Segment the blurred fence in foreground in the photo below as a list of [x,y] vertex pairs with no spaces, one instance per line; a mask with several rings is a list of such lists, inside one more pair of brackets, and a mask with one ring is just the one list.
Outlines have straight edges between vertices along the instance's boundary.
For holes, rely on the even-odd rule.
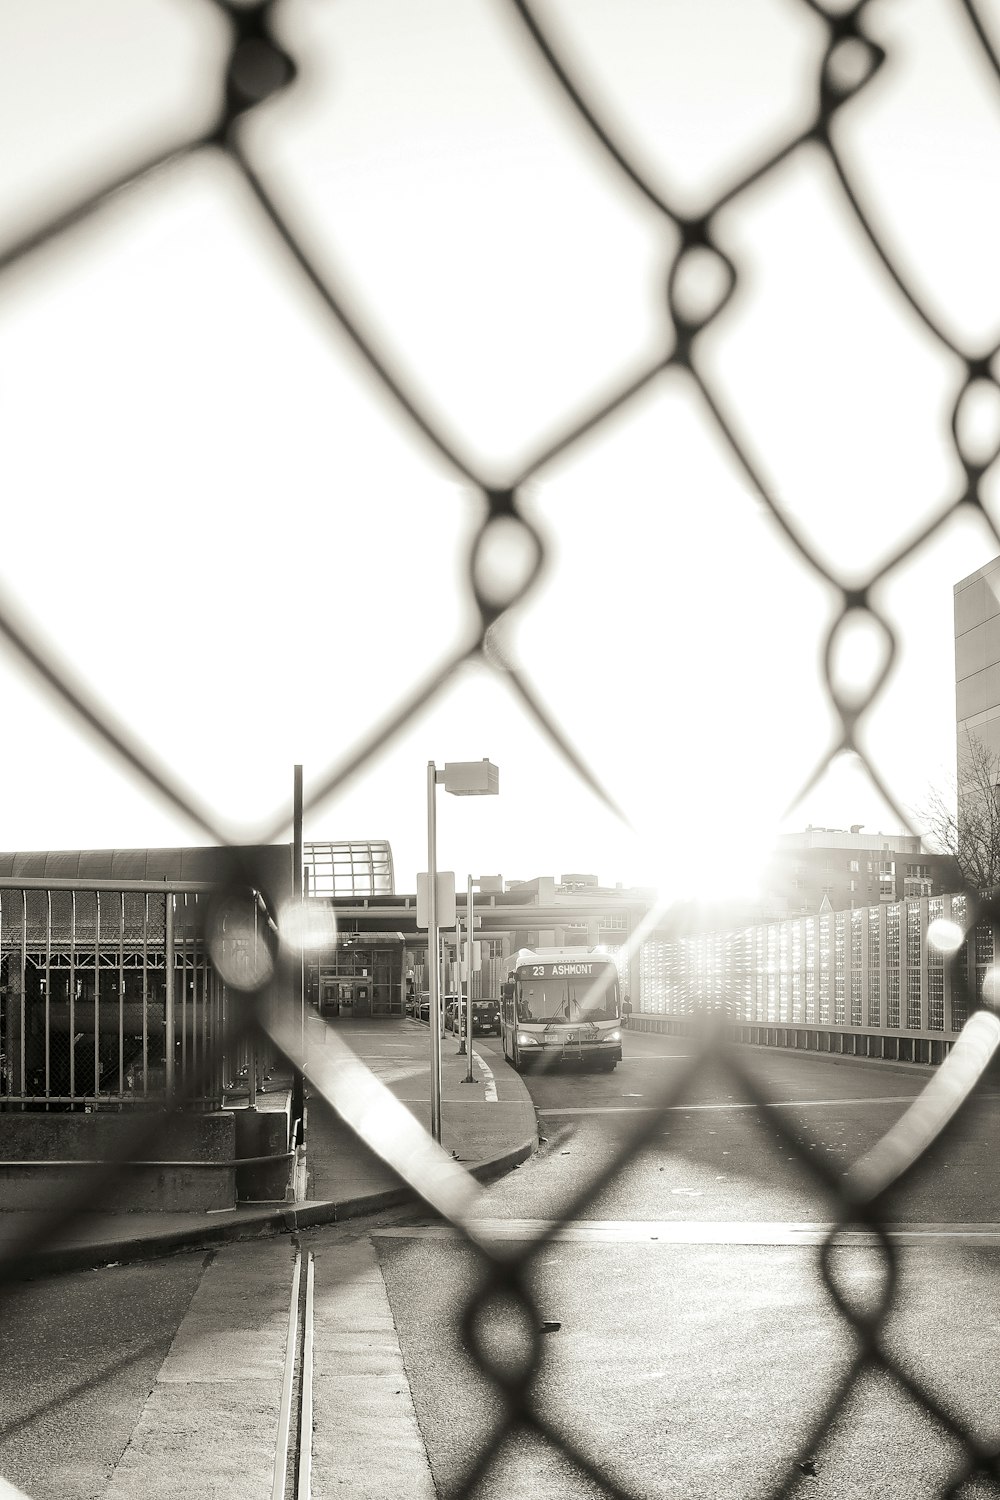
[[[657,184],[580,79],[548,9],[515,0],[505,8],[533,48],[543,86],[556,90],[594,152],[658,220],[664,234],[665,291],[650,289],[649,323],[666,331],[659,348],[559,431],[529,462],[508,473],[476,466],[407,373],[368,333],[335,275],[309,252],[316,233],[299,222],[274,161],[257,152],[250,118],[268,99],[295,84],[299,69],[291,4],[215,2],[214,11],[228,26],[228,42],[214,79],[217,104],[208,125],[116,168],[96,191],[67,192],[62,210],[0,249],[0,274],[6,276],[141,182],[154,192],[159,169],[200,153],[217,155],[240,181],[262,236],[312,298],[313,321],[353,345],[400,423],[413,424],[464,489],[478,526],[466,573],[455,582],[475,614],[475,627],[439,665],[415,672],[411,686],[354,748],[331,744],[331,769],[315,781],[307,807],[320,803],[391,739],[471,660],[494,668],[572,770],[617,812],[615,800],[588,768],[585,745],[574,745],[504,646],[497,627],[537,580],[548,548],[525,503],[525,488],[553,459],[580,444],[665,374],[684,380],[727,463],[733,464],[817,586],[840,604],[821,649],[836,735],[820,755],[810,787],[841,751],[858,754],[889,807],[900,811],[891,787],[867,755],[858,731],[896,658],[896,634],[879,601],[878,586],[959,513],[973,511],[1000,551],[1000,535],[982,496],[1000,444],[995,434],[983,445],[969,416],[982,398],[996,398],[996,343],[953,335],[880,232],[876,213],[865,206],[858,165],[843,149],[837,117],[863,95],[888,58],[868,27],[877,5],[799,0],[798,9],[821,34],[822,45],[802,62],[802,123],[693,211],[681,209]],[[839,209],[884,273],[885,297],[917,321],[954,368],[950,436],[942,438],[955,481],[930,519],[905,535],[890,557],[861,578],[840,576],[775,498],[702,354],[702,340],[742,284],[739,257],[718,228],[722,211],[801,152],[820,153]],[[869,1372],[891,1376],[928,1418],[927,1443],[943,1435],[961,1451],[944,1494],[1000,1477],[999,1434],[985,1441],[936,1388],[896,1360],[883,1334],[902,1270],[879,1209],[885,1191],[921,1154],[974,1090],[999,1042],[996,1019],[979,1006],[967,973],[954,962],[940,985],[931,967],[921,982],[921,1028],[944,1020],[944,995],[972,1016],[941,1069],[931,1078],[918,1117],[905,1116],[880,1150],[843,1176],[809,1150],[778,1117],[772,1128],[840,1207],[840,1217],[818,1259],[824,1283],[855,1339],[855,1356],[818,1413],[801,1412],[799,1452],[814,1452]],[[531,1387],[543,1353],[532,1289],[533,1262],[549,1241],[549,1231],[509,1255],[486,1242],[476,1225],[477,1184],[433,1144],[411,1115],[397,1118],[391,1135],[378,1126],[385,1092],[361,1065],[333,1046],[326,1091],[337,1108],[424,1198],[460,1229],[489,1272],[484,1291],[463,1316],[463,1333],[497,1389],[496,1427],[454,1493],[489,1492],[491,1462],[508,1434],[527,1431],[557,1446],[587,1492],[625,1497],[626,1491],[535,1410]],[[90,684],[69,674],[5,599],[0,599],[0,627],[9,647],[70,713],[212,843],[227,843],[223,822],[155,754],[117,723]],[[822,944],[840,941],[837,925],[814,933],[819,968],[799,965],[792,957],[796,929],[788,928],[788,970],[781,961],[782,929],[772,976],[769,933],[763,971],[751,951],[752,1004],[779,1015],[813,1003],[857,1014],[854,981],[864,973],[865,918],[861,917],[861,964],[845,960],[856,940],[854,920],[844,926],[844,994],[831,960],[832,990],[796,993],[796,975],[822,974]],[[257,1018],[293,1058],[300,1039],[294,1002],[284,1023],[265,1010],[295,993],[251,942],[240,974],[224,977],[245,999],[236,1036]],[[864,1308],[840,1293],[831,1258],[842,1227],[860,1222],[871,1231],[885,1274]],[[476,1336],[476,1313],[495,1296],[525,1309],[526,1353],[515,1369],[494,1363]],[[865,623],[886,648],[885,668],[860,698],[837,682],[832,666],[846,627]],[[104,1184],[96,1173],[39,1226],[31,1222],[12,1254],[17,1265],[66,1220],[93,1207]],[[661,1127],[661,1117],[651,1111],[566,1212],[576,1216]],[[996,38],[971,0],[949,7],[994,84],[1000,79]],[[720,1042],[709,1032],[658,1101],[664,1110],[681,1100]],[[259,884],[246,860],[236,856],[216,900],[244,900]],[[155,965],[147,964],[143,999],[136,1001],[124,960],[117,968],[119,1014],[156,994]],[[203,1092],[217,1061],[207,1047],[185,1084]],[[789,1494],[810,1480],[796,1466],[774,1478],[772,1494]],[[911,1000],[889,986],[879,992],[880,1024]],[[8,1009],[27,1038],[28,974],[22,996],[8,994]],[[513,537],[531,562],[514,578],[503,564]],[[743,1093],[765,1110],[769,1102],[730,1054]],[[128,1151],[142,1157],[152,1144],[139,1115]],[[128,1068],[119,1045],[109,1071],[120,1088]],[[103,1181],[114,1180],[129,1158],[107,1161]],[[102,994],[95,988],[95,1036],[102,1033]],[[834,414],[832,442],[852,441]],[[996,194],[995,174],[985,173],[982,193]],[[873,1005],[871,950],[868,988],[861,1007]],[[896,943],[879,918],[880,943]],[[824,298],[828,283],[818,276],[814,295]],[[101,1068],[97,1050],[81,1071]],[[18,1085],[27,1064],[14,1063]]]

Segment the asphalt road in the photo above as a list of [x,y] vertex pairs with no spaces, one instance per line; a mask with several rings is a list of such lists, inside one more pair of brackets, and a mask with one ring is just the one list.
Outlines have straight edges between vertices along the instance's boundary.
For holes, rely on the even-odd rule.
[[191,1303],[209,1257],[202,1253],[159,1263],[120,1266],[39,1280],[3,1290],[0,1314],[0,1474],[39,1500],[102,1496],[139,1417],[180,1322]]
[[[581,1073],[528,1077],[544,1139],[540,1156],[485,1192],[478,1213],[504,1229],[506,1250],[528,1254],[541,1223],[572,1214],[573,1228],[532,1256],[527,1279],[533,1302],[528,1322],[541,1329],[541,1361],[530,1382],[531,1400],[549,1435],[515,1428],[501,1440],[503,1401],[459,1333],[461,1307],[482,1284],[482,1266],[457,1237],[430,1223],[386,1228],[374,1235],[433,1472],[443,1492],[458,1483],[486,1442],[498,1447],[482,1493],[549,1497],[602,1495],[603,1488],[565,1456],[564,1442],[629,1494],[653,1497],[759,1496],[788,1480],[799,1494],[858,1496],[938,1496],[963,1459],[964,1447],[899,1380],[900,1375],[988,1444],[1000,1439],[1000,1409],[995,1376],[1000,1309],[999,1250],[954,1237],[962,1225],[1000,1223],[997,1124],[1000,1096],[988,1090],[921,1170],[884,1203],[886,1222],[940,1226],[932,1240],[898,1249],[898,1281],[884,1340],[892,1366],[848,1380],[859,1338],[830,1295],[818,1265],[822,1232],[797,1236],[789,1227],[837,1218],[836,1183],[906,1109],[927,1078],[918,1071],[741,1049],[732,1058],[745,1077],[719,1066],[693,1080],[662,1117],[652,1107],[691,1065],[682,1041],[631,1034],[624,1063],[611,1077]],[[878,1247],[856,1244],[835,1253],[830,1266],[839,1292],[859,1316],[877,1307],[886,1287],[887,1259]],[[486,1342],[502,1365],[527,1345],[509,1335],[519,1318],[509,1309]],[[816,1438],[812,1424],[843,1386],[844,1404],[828,1435]],[[764,1114],[748,1105],[747,1079],[781,1107]],[[445,1320],[429,1286],[446,1286],[454,1315]],[[962,1495],[996,1494],[1000,1487],[980,1478],[967,1484]],[[652,1132],[636,1150],[634,1131]],[[691,1243],[700,1234],[720,1243]]]
[[[870,1369],[848,1385],[831,1428],[816,1438],[811,1426],[848,1379],[860,1335],[836,1304],[820,1268],[821,1225],[837,1216],[837,1180],[903,1112],[928,1076],[919,1071],[742,1049],[736,1071],[719,1066],[691,1080],[683,1041],[628,1033],[625,1061],[613,1075],[528,1076],[544,1139],[539,1156],[483,1191],[476,1213],[495,1231],[502,1254],[524,1257],[527,1304],[498,1303],[479,1318],[479,1339],[492,1376],[473,1358],[459,1323],[469,1296],[483,1289],[484,1264],[449,1227],[410,1212],[302,1236],[315,1253],[322,1395],[317,1404],[316,1496],[447,1495],[483,1450],[493,1454],[479,1495],[545,1500],[607,1493],[577,1458],[635,1497],[762,1497],[787,1478],[805,1496],[938,1496],[967,1451],[939,1416],[949,1414],[986,1444],[1000,1444],[1000,1396],[996,1374],[1000,1318],[999,1235],[969,1236],[964,1226],[1000,1224],[997,1130],[1000,1090],[987,1089],[937,1152],[884,1206],[887,1222],[924,1228],[896,1248],[896,1288],[883,1336],[890,1367]],[[155,1385],[186,1350],[194,1402],[211,1403],[204,1331],[194,1312],[213,1284],[243,1322],[251,1351],[262,1343],[247,1296],[247,1264],[227,1246],[212,1260],[201,1255],[32,1282],[6,1299],[0,1331],[0,1471],[39,1500],[148,1500],[139,1465]],[[836,1291],[859,1316],[878,1307],[890,1271],[884,1249],[858,1239],[836,1252],[830,1265]],[[207,1420],[188,1441],[184,1473],[158,1489],[203,1500],[270,1492],[251,1483],[209,1487],[210,1448],[231,1430]],[[499,1382],[511,1368],[527,1369],[531,1409],[541,1428],[507,1427]],[[764,1113],[751,1107],[741,1069],[779,1106]],[[357,1365],[360,1338],[377,1341],[378,1366]],[[981,1478],[966,1484],[962,1497],[1000,1493],[1000,1486]],[[566,1228],[535,1250],[541,1226],[568,1215]],[[664,1091],[685,1083],[663,1115],[654,1110]],[[498,1046],[478,1040],[495,1070],[504,1067]]]
[[[625,1060],[611,1076],[585,1073],[527,1074],[545,1143],[539,1160],[493,1190],[504,1211],[523,1217],[554,1217],[602,1171],[608,1178],[586,1210],[587,1218],[829,1220],[838,1217],[837,1183],[849,1166],[866,1154],[905,1110],[926,1083],[927,1071],[765,1049],[732,1048],[729,1067],[719,1064],[689,1080],[691,1057],[683,1039],[627,1032]],[[882,1209],[887,1222],[1000,1222],[1000,1083],[984,1089],[914,1175],[888,1197]],[[683,1092],[660,1119],[654,1110],[665,1091],[684,1083]],[[763,1113],[752,1105],[747,1080],[779,1107]],[[629,1143],[635,1131],[653,1132],[644,1148],[633,1152]],[[490,1047],[502,1067],[501,1048]]]

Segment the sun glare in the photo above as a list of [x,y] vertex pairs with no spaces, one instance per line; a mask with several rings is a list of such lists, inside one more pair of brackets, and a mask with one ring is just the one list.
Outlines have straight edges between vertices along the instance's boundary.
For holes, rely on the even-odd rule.
[[649,872],[649,878],[638,882],[655,887],[659,904],[666,906],[682,903],[706,906],[752,902],[760,899],[764,871],[774,840],[772,828],[747,828],[742,830],[705,823],[699,829],[676,827],[646,842],[636,858],[640,867]]

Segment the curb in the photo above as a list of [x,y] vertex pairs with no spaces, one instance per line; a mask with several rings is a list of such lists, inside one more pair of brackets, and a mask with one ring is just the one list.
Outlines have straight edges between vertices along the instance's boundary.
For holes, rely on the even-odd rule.
[[[0,1242],[0,1281],[28,1281],[59,1274],[104,1267],[112,1264],[143,1262],[197,1250],[361,1218],[388,1210],[422,1204],[426,1201],[410,1186],[403,1185],[338,1200],[307,1200],[299,1204],[279,1203],[253,1210],[249,1205],[214,1222],[166,1228],[143,1236],[128,1233],[127,1225],[120,1226],[120,1237],[51,1245],[27,1255],[4,1261],[2,1238]],[[479,1183],[490,1182],[510,1172],[534,1155],[539,1149],[537,1115],[529,1091],[520,1076],[513,1072],[521,1099],[531,1110],[532,1131],[513,1147],[493,1157],[465,1167]],[[408,1017],[414,1027],[423,1028],[427,1024]]]
[[799,1060],[813,1061],[835,1066],[849,1065],[867,1067],[871,1069],[909,1074],[929,1078],[936,1072],[940,1064],[918,1063],[897,1059],[867,1057],[859,1055],[816,1052],[803,1049],[777,1047],[764,1044],[740,1042],[733,1044],[758,1056],[767,1055],[775,1057],[792,1056]]
[[[228,1222],[167,1230],[155,1235],[47,1248],[32,1255],[0,1263],[0,1281],[23,1282],[76,1271],[153,1260],[202,1249],[361,1218],[389,1209],[422,1203],[420,1195],[407,1185],[343,1200],[307,1202],[300,1206],[286,1205]],[[537,1128],[533,1136],[506,1153],[468,1168],[475,1180],[486,1183],[506,1174],[530,1158],[538,1149]]]
[[[388,1209],[426,1202],[415,1190],[407,1186],[383,1190],[383,1192],[350,1199],[308,1204],[301,1208],[291,1205],[285,1210],[289,1230],[343,1221],[378,1213]],[[535,1154],[538,1148],[537,1129],[534,1138],[503,1154],[468,1168],[470,1175],[480,1182],[492,1181],[511,1171]]]

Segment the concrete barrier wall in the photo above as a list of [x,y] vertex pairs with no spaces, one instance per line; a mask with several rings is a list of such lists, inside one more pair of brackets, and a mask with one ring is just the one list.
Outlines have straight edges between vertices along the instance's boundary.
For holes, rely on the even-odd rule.
[[[726,1036],[731,1041],[743,1044],[812,1052],[830,1055],[925,1064],[935,1066],[942,1062],[953,1045],[952,1040],[869,1031],[840,1031],[812,1026],[764,1026],[731,1024],[726,1026]],[[632,1030],[685,1037],[698,1035],[700,1029],[697,1016],[649,1016],[632,1014],[629,1025]]]
[[[93,1206],[95,1211],[198,1212],[231,1208],[236,1204],[236,1130],[232,1111],[193,1115],[158,1115],[154,1139],[136,1152],[142,1160],[172,1165],[123,1165],[112,1185]],[[150,1114],[25,1112],[0,1115],[0,1205],[7,1210],[31,1210],[53,1205],[64,1192],[75,1191],[91,1169],[69,1163],[104,1160],[128,1149],[150,1122]]]

